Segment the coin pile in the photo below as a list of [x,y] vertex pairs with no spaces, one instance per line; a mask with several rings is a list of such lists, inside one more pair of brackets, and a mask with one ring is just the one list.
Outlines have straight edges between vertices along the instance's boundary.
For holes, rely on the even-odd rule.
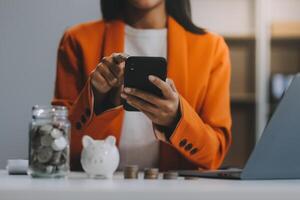
[[124,171],[124,178],[127,179],[138,179],[138,173],[139,169],[137,165],[127,165],[129,166],[125,166]]
[[167,171],[169,172],[164,172],[163,175],[163,179],[172,180],[174,180],[178,178],[178,172],[174,171]]
[[36,174],[36,175],[40,176],[52,174],[63,174],[69,170],[69,152],[68,135],[67,131],[62,128],[55,126],[51,124],[40,125],[32,126],[30,133],[29,165],[32,175]]
[[191,176],[187,176],[183,178],[186,180],[198,180],[200,178]]
[[145,168],[144,171],[144,179],[158,179],[159,174],[159,170],[156,168]]

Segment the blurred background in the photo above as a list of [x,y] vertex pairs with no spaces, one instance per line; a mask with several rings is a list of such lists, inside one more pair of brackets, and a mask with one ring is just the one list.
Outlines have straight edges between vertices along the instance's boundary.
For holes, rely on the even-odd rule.
[[[270,116],[293,75],[300,70],[300,0],[191,0],[193,21],[198,25],[223,35],[230,49],[232,62],[231,98],[233,122],[233,145],[223,165],[243,167],[248,157]],[[0,115],[0,169],[5,167],[7,159],[20,158],[27,158],[28,124],[31,119],[31,107],[36,104],[48,104],[53,96],[56,62],[56,54],[58,43],[65,29],[78,23],[101,18],[99,0],[84,1],[80,0],[0,0],[0,90],[1,94]]]

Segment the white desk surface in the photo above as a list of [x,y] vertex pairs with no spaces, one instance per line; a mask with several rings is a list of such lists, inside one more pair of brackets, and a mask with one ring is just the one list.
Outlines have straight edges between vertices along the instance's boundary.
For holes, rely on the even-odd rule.
[[178,199],[182,200],[193,199],[201,200],[210,199],[232,200],[236,199],[240,200],[245,199],[253,200],[264,199],[282,200],[295,199],[300,200],[300,180],[286,180],[264,181],[251,181],[229,180],[210,179],[186,180],[181,179],[177,180],[143,180],[140,174],[140,179],[136,180],[124,180],[121,173],[117,173],[112,180],[88,179],[84,173],[71,173],[68,179],[34,179],[25,175],[8,175],[6,171],[0,169],[0,200],[4,199],[41,200],[61,200],[75,200],[79,199],[90,200],[95,199],[100,200],[119,199],[124,200],[147,199],[155,200],[162,199],[174,200]]

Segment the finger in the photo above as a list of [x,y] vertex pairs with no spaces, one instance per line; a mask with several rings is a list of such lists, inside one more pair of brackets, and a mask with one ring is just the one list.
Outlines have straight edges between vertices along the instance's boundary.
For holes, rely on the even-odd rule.
[[118,65],[114,63],[112,57],[103,57],[101,61],[101,63],[103,63],[110,71],[117,79],[121,71],[121,69]]
[[174,98],[173,92],[170,86],[165,82],[159,78],[155,76],[151,75],[149,77],[149,81],[151,82],[157,87],[161,90],[165,98],[170,99]]
[[123,77],[124,70],[125,66],[125,62],[126,60],[129,56],[129,55],[122,53],[114,53],[112,57],[114,62],[115,64],[116,62],[118,69],[118,73],[119,71],[118,75],[119,79],[121,77]]
[[107,66],[104,65],[104,63],[100,63],[99,67],[98,65],[98,70],[100,73],[106,80],[110,86],[114,86],[118,81],[116,77],[111,73]]
[[110,88],[110,87],[104,77],[97,71],[95,71],[92,76],[93,76],[91,80],[92,84],[97,90],[101,92],[105,92],[109,90]]
[[117,64],[119,64],[125,61],[126,61],[126,59],[130,56],[124,53],[113,53],[112,55],[113,61]]
[[120,70],[118,76],[118,81],[119,85],[123,84],[124,80],[124,73],[125,63],[121,63],[120,65],[119,63],[119,68]]
[[172,79],[167,78],[166,82],[168,83],[174,92],[178,93],[175,85]]
[[125,63],[122,63],[116,66],[116,64],[111,64],[110,62],[109,67],[109,69],[117,79],[117,81],[116,85],[121,86],[119,85],[123,84],[124,80],[124,73]]
[[134,88],[124,88],[124,92],[127,94],[138,97],[139,98],[143,100],[159,107],[162,103],[162,100],[158,97],[154,95],[148,93]]
[[120,76],[118,79],[118,85],[120,86],[124,84],[124,76]]
[[131,105],[139,110],[144,111],[150,113],[157,113],[159,110],[153,105],[140,99],[137,97],[130,95],[126,95],[125,93],[125,97],[123,93],[122,92],[121,97],[125,99],[126,99],[127,102]]

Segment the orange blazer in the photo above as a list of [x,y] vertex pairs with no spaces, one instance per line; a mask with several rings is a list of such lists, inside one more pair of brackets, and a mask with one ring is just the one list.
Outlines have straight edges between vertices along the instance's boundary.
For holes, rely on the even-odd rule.
[[[161,141],[159,164],[160,170],[192,169],[196,168],[213,169],[218,168],[222,162],[231,142],[231,120],[229,94],[230,74],[230,68],[229,51],[222,37],[211,33],[200,35],[187,31],[170,16],[168,20],[167,53],[168,67],[167,74],[174,82],[180,95],[180,107],[182,116],[176,128],[170,138],[170,143],[165,139],[164,134],[154,129],[155,136]],[[102,139],[109,135],[114,135],[119,143],[121,129],[124,113],[122,106],[107,110],[98,116],[94,112],[94,99],[91,89],[90,74],[103,56],[108,56],[115,52],[124,52],[124,23],[120,20],[107,22],[99,21],[86,23],[75,26],[67,30],[61,40],[58,50],[57,68],[55,94],[52,104],[67,106],[69,110],[69,119],[71,123],[71,170],[80,169],[80,155],[82,148],[81,139],[86,133],[96,139]]]

